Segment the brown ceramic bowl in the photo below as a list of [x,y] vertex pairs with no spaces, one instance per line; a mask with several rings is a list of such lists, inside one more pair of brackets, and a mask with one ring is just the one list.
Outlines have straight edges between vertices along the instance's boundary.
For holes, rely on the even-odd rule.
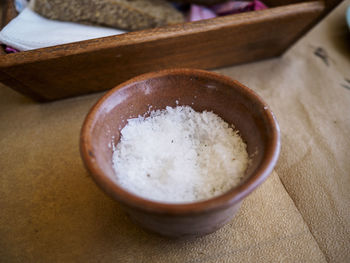
[[[97,184],[109,195],[120,203],[133,220],[145,228],[163,235],[172,236],[202,235],[213,232],[229,221],[236,213],[243,199],[265,180],[272,171],[278,158],[280,146],[280,138],[278,124],[269,108],[253,91],[236,81],[224,76],[214,73],[200,70],[188,69],[174,69],[141,75],[123,83],[111,90],[99,100],[89,113],[82,128],[80,146],[82,159]],[[246,172],[245,178],[240,185],[224,194],[209,200],[183,204],[174,204],[162,203],[145,199],[129,192],[119,186],[112,165],[112,149],[108,146],[114,137],[118,143],[121,130],[129,118],[144,114],[152,104],[153,109],[163,109],[167,106],[176,107],[176,101],[181,105],[188,105],[197,111],[209,110],[219,115],[228,123],[233,123],[246,143],[251,162]]]

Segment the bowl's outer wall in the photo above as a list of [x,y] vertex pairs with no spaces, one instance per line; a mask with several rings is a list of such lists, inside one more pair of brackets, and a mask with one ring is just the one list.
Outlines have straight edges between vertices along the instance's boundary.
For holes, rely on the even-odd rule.
[[131,219],[136,223],[148,230],[165,236],[174,237],[183,237],[200,236],[214,232],[230,221],[236,214],[240,208],[241,202],[238,203],[220,210],[215,213],[205,213],[175,216],[173,215],[169,216],[150,213],[146,213],[142,211],[125,208]]
[[[207,110],[216,113],[229,123],[233,124],[247,144],[248,153],[251,159],[251,163],[246,173],[246,180],[255,175],[266,155],[266,149],[271,142],[274,131],[266,114],[267,108],[262,106],[260,102],[252,100],[249,91],[240,84],[211,73],[191,74],[192,71],[175,71],[171,74],[159,74],[150,79],[142,79],[136,82],[132,81],[120,86],[117,92],[111,91],[103,101],[95,107],[95,111],[89,114],[90,120],[89,127],[82,128],[89,131],[88,139],[82,136],[82,142],[88,150],[89,160],[84,161],[96,182],[110,195],[124,205],[134,221],[138,222],[145,227],[159,233],[172,236],[193,235],[205,234],[216,230],[229,220],[237,210],[241,199],[218,208],[201,212],[192,212],[190,208],[187,213],[165,213],[162,209],[149,211],[148,207],[149,201],[132,196],[117,188],[118,182],[112,164],[112,156],[113,150],[110,144],[118,142],[120,135],[119,131],[126,125],[127,119],[136,117],[145,114],[148,110],[163,109],[167,106],[188,105],[197,111]],[[137,206],[133,206],[133,200],[141,201]],[[97,164],[100,170],[90,169]],[[234,189],[230,192],[238,191]]]

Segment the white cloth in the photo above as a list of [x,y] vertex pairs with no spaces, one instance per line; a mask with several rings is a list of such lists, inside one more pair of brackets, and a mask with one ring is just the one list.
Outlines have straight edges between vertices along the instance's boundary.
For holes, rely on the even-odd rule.
[[115,29],[93,26],[83,25],[75,23],[52,20],[43,17],[34,12],[30,9],[26,8],[6,26],[3,29],[0,33],[0,42],[7,45],[22,51],[46,47],[85,40],[90,39],[97,38],[125,33],[125,31]]
[[15,10],[16,8],[17,12],[22,12],[28,5],[28,0],[14,0]]

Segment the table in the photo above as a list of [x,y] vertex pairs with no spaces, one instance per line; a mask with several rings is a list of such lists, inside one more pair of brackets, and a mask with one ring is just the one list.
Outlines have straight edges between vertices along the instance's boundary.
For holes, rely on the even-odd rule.
[[102,93],[43,104],[36,103],[0,84],[0,262],[250,262],[350,262],[350,92],[350,34],[345,22],[345,12],[350,0],[346,0],[325,19],[280,58],[215,70],[220,73],[235,78],[260,94],[267,102],[275,113],[280,125],[282,137],[281,155],[275,171],[263,185],[247,198],[236,218],[226,226],[213,234],[196,239],[172,240],[149,234],[130,222],[117,203],[107,197],[94,183],[82,165],[78,149],[80,128],[89,108],[101,97]]

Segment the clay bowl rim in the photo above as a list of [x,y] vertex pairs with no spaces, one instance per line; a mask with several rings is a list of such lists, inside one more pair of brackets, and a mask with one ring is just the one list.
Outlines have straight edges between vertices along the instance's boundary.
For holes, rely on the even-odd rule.
[[[267,104],[252,90],[235,80],[220,74],[203,70],[180,68],[178,69],[169,69],[147,73],[134,77],[118,85],[101,97],[91,109],[87,115],[81,130],[80,143],[80,152],[84,164],[94,180],[106,193],[124,205],[135,209],[152,213],[174,215],[184,215],[201,213],[205,213],[226,208],[240,202],[244,198],[265,181],[268,176],[272,173],[273,169],[277,162],[280,150],[280,132],[278,124],[274,115]],[[193,77],[199,76],[223,83],[230,87],[238,89],[240,93],[244,93],[248,97],[258,103],[263,109],[272,131],[271,138],[267,143],[265,156],[257,170],[242,184],[221,195],[207,200],[189,203],[174,204],[172,203],[163,203],[146,199],[129,192],[119,186],[106,176],[98,164],[92,149],[91,140],[92,142],[91,133],[94,122],[102,106],[109,98],[113,94],[119,90],[133,83],[170,75],[180,75],[178,74]]]

